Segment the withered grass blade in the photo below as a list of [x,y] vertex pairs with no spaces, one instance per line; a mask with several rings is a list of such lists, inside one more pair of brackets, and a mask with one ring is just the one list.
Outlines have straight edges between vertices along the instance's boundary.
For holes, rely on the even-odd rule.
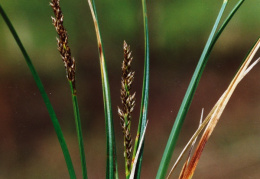
[[202,126],[203,128],[206,124],[208,122],[208,124],[202,136],[194,154],[187,168],[183,177],[181,178],[185,179],[191,179],[193,175],[201,155],[204,148],[206,144],[222,114],[231,96],[239,83],[245,76],[249,71],[247,70],[252,68],[259,60],[258,58],[255,64],[254,62],[250,67],[249,65],[260,46],[260,39],[258,39],[258,40],[246,58],[244,62],[241,66],[234,78],[231,82],[229,86],[222,96],[220,98],[209,114],[206,118],[203,123],[206,123]]

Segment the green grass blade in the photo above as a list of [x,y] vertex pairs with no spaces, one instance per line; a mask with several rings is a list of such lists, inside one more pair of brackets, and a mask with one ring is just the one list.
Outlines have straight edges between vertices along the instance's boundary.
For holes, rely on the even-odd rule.
[[229,1],[225,0],[224,1],[218,15],[212,30],[200,58],[197,66],[193,75],[190,83],[185,95],[177,116],[171,132],[163,155],[157,174],[156,178],[159,179],[164,179],[167,173],[167,172],[171,159],[180,131],[189,108],[193,98],[195,91],[197,87],[203,71],[205,67],[208,60],[208,58],[213,47],[217,39],[218,38],[214,38],[214,35],[218,26],[220,20],[223,14],[225,8],[228,2]]
[[103,99],[104,103],[105,119],[106,130],[107,150],[107,159],[106,174],[106,178],[118,178],[117,160],[116,155],[116,149],[115,140],[114,127],[112,113],[110,94],[110,90],[107,71],[105,58],[102,41],[98,23],[98,19],[94,0],[88,0],[96,32],[98,46],[100,61],[101,75],[102,83]]
[[[149,66],[150,62],[149,57],[149,41],[148,24],[147,13],[146,0],[142,0],[143,21],[144,25],[144,32],[145,50],[144,69],[143,82],[142,97],[141,102],[140,113],[138,129],[137,133],[137,137],[135,143],[133,155],[133,159],[135,158],[137,147],[139,144],[140,140],[140,136],[142,136],[144,132],[146,124],[147,124],[148,103],[149,95]],[[141,167],[143,155],[144,142],[143,141],[142,146],[138,160],[136,170],[136,178],[140,178],[141,171]]]
[[76,177],[73,165],[71,159],[65,140],[59,123],[53,108],[48,97],[46,92],[45,91],[42,83],[32,63],[30,58],[23,45],[12,24],[8,17],[4,11],[1,5],[0,6],[0,13],[12,34],[23,55],[30,70],[32,74],[38,88],[46,106],[54,127],[56,133],[66,162],[69,173],[71,179],[75,179]]
[[135,173],[135,169],[137,164],[137,160],[140,158],[138,157],[140,152],[143,145],[144,138],[146,130],[148,124],[148,120],[147,123],[145,127],[144,131],[140,139],[139,145],[136,153],[136,157],[134,161],[133,162],[133,163],[130,176],[127,178],[132,179],[134,179]]
[[213,42],[210,47],[211,48],[213,48],[214,45],[221,34],[229,22],[240,7],[243,4],[245,0],[240,0],[231,11],[227,17],[224,21],[223,23],[214,37]]
[[87,172],[86,163],[85,154],[83,138],[82,129],[81,125],[79,109],[78,104],[76,92],[74,87],[72,81],[69,81],[70,86],[72,95],[73,108],[75,121],[76,127],[77,135],[79,146],[81,162],[82,171],[83,179],[87,179]]

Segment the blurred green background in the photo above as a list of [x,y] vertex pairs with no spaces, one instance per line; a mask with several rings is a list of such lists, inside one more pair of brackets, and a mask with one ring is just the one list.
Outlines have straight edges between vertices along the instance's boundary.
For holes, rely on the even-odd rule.
[[[156,174],[170,131],[189,82],[210,32],[222,3],[220,0],[195,0],[191,1],[175,0],[163,0],[159,1],[147,1],[150,39],[150,74],[150,94],[148,116],[149,122],[145,144],[142,172],[142,178],[154,178]],[[2,18],[0,18],[0,121],[0,179],[11,178],[40,178],[44,179],[69,178],[64,159],[50,119],[45,106],[21,53]],[[260,69],[259,64],[240,84],[232,97],[204,151],[195,174],[193,178],[222,179],[233,179],[260,178],[260,145],[259,141],[260,131],[260,85],[259,81]],[[105,142],[105,131],[99,62],[96,39],[93,23],[87,1],[80,0],[70,1],[64,1],[60,2],[64,17],[64,23],[69,35],[69,45],[76,60],[77,70],[77,90],[85,144],[87,165],[89,178],[105,178],[106,153]],[[41,77],[60,122],[79,178],[81,177],[80,161],[76,136],[69,85],[66,80],[64,67],[56,45],[56,32],[51,22],[52,10],[47,0],[0,0],[2,6],[10,18]],[[229,84],[243,59],[260,34],[260,0],[247,0],[231,21],[218,41],[211,55],[183,127],[173,158],[172,165],[183,147],[198,125],[201,109],[205,107],[205,116],[210,110]],[[136,73],[133,90],[137,92],[137,104],[133,115],[132,128],[134,138],[138,121],[142,84],[144,49],[142,9],[141,1],[125,0],[97,0],[96,4],[104,46],[110,83],[116,136],[120,178],[124,177],[123,140],[119,118],[117,114],[117,107],[120,103],[120,91],[121,65],[123,58],[123,39],[130,45],[134,55],[133,68]],[[230,0],[224,18],[235,4],[237,0]],[[180,168],[173,177],[178,176]]]

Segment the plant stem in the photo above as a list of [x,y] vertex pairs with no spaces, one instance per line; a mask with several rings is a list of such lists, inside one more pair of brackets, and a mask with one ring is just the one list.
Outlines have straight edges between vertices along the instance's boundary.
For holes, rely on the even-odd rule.
[[78,141],[79,145],[80,153],[81,163],[83,179],[87,179],[87,170],[86,165],[85,154],[83,138],[81,124],[79,110],[77,98],[76,92],[73,85],[72,81],[69,81],[70,86],[72,95],[73,108],[75,121],[77,134]]

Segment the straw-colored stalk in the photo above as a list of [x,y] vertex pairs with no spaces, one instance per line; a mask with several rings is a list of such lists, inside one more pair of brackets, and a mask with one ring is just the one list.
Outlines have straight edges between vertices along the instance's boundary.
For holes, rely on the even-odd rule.
[[[192,143],[188,154],[187,159],[183,166],[180,174],[179,177],[180,178],[183,176],[186,169],[189,163],[191,157],[192,151],[195,145],[197,138],[197,136],[194,141]],[[200,120],[199,127],[201,126],[203,118],[204,109],[202,109],[201,117]],[[178,164],[177,161],[171,170],[168,177],[166,178],[168,179],[171,173],[177,165]],[[179,155],[182,156],[182,154]]]
[[[180,179],[188,179],[192,178],[193,175],[201,155],[206,143],[211,135],[225,108],[229,100],[240,81],[245,77],[248,73],[260,60],[260,58],[258,58],[255,62],[250,65],[251,62],[253,58],[260,46],[260,39],[258,39],[258,40],[250,52],[242,65],[227,89],[220,98],[203,122],[191,138],[183,150],[183,151],[180,156],[176,162],[179,162],[181,158],[182,158],[185,151],[187,151],[193,142],[203,129],[205,126],[206,128],[203,134],[195,151],[191,160],[183,173],[179,178]],[[168,179],[172,173],[173,168],[168,176]],[[176,167],[175,165],[174,168]]]

